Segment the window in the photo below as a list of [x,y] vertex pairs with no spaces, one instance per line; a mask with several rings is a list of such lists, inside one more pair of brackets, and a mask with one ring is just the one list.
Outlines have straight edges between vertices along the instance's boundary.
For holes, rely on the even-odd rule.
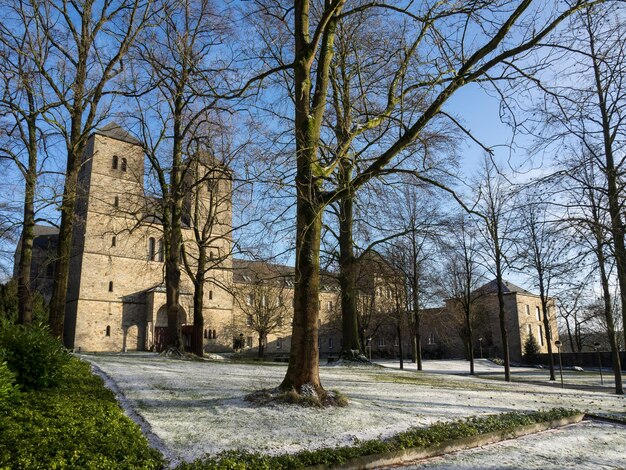
[[530,307],[529,305],[525,305],[525,310],[527,315],[530,315]]
[[112,158],[112,169],[114,169],[114,170],[118,168],[118,156],[116,155],[115,154]]
[[328,349],[333,349],[333,339],[334,338],[330,337],[328,339]]
[[210,330],[204,329],[204,338],[207,339],[208,339],[208,331]]
[[383,336],[379,336],[377,340],[378,343],[377,343],[379,347],[384,347],[385,345],[385,338]]
[[253,338],[252,336],[248,336],[246,339],[246,343],[247,347],[251,348],[253,343]]
[[399,346],[399,342],[398,337],[395,337],[394,342],[394,346],[397,347]]
[[247,315],[246,322],[247,322],[247,326],[252,326],[253,322],[253,320],[252,315]]
[[280,337],[276,339],[276,349],[278,350],[282,349],[283,340]]
[[541,312],[540,307],[537,306],[536,309],[536,317],[539,322],[541,319]]
[[213,292],[211,289],[209,292],[209,300],[212,300],[213,298]]
[[246,305],[251,306],[253,303],[254,299],[254,295],[252,293],[248,293],[246,297]]
[[105,336],[110,337],[111,329],[111,327],[107,325],[106,329]]
[[214,260],[215,256],[214,257],[214,252],[212,251],[210,251],[209,255],[209,259],[212,260]]
[[108,287],[109,292],[113,292],[113,281],[109,281],[109,289]]
[[114,201],[114,207],[119,207],[119,196],[115,196]]
[[527,325],[528,336],[530,336],[532,333],[532,327],[529,323],[529,325]]
[[158,240],[157,249],[157,259],[159,262],[163,262],[164,258],[163,241],[164,240],[160,239]]
[[114,247],[116,246],[116,236],[112,236],[111,242],[111,246]]
[[327,304],[327,311],[332,312],[333,308],[333,303],[332,301],[328,301]]
[[148,241],[148,259],[149,261],[153,261],[155,260],[156,246],[156,241],[154,237],[150,237]]
[[539,344],[543,347],[544,345],[544,340],[542,332],[542,326],[540,325],[537,326]]
[[216,336],[216,331],[214,328],[212,331],[212,338],[215,339],[216,339],[217,335]]
[[121,170],[124,172],[128,171],[127,170],[127,160],[126,158],[122,158],[121,166]]

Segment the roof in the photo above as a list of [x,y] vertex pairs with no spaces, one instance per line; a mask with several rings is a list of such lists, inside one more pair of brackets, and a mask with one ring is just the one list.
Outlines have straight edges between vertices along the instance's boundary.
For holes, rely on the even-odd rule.
[[[503,280],[503,293],[506,294],[517,293],[527,295],[536,295],[508,281]],[[489,294],[497,294],[497,280],[495,279],[474,290],[474,293]]]
[[57,227],[46,225],[35,225],[33,229],[34,235],[36,237],[46,235],[58,235],[59,233],[59,228]]
[[137,139],[121,126],[115,122],[112,122],[99,129],[96,129],[94,133],[100,135],[132,144],[142,146],[142,142]]
[[[295,270],[294,266],[284,265],[255,260],[233,259],[233,281],[239,283],[253,283],[259,281],[273,281],[279,284],[283,284],[289,287],[294,287]],[[326,272],[321,272],[321,288],[325,290],[335,289],[338,285],[336,278],[332,273]]]

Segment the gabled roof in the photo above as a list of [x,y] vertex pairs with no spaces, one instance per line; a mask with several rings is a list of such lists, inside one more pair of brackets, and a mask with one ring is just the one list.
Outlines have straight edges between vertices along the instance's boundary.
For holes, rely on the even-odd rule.
[[[266,281],[292,288],[294,287],[295,270],[294,266],[283,265],[271,263],[264,261],[237,259],[233,259],[233,282],[249,284],[259,281]],[[322,271],[320,275],[321,290],[334,290],[338,288],[338,284],[335,276],[328,272]]]
[[141,146],[143,144],[138,139],[133,136],[126,130],[115,122],[112,122],[99,129],[96,129],[94,133],[100,135],[132,144]]
[[[516,285],[505,280],[503,280],[503,294],[517,293],[527,295],[536,295]],[[491,281],[476,289],[473,293],[479,293],[484,295],[489,294],[497,294],[497,282],[495,279]]]

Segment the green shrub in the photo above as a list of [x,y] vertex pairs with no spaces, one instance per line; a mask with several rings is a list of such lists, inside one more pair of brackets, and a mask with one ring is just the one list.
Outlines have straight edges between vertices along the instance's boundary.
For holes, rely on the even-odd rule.
[[12,324],[4,320],[0,325],[0,350],[10,369],[15,373],[17,382],[24,390],[48,388],[56,386],[61,379],[60,372],[62,366],[67,363],[69,355],[58,340],[52,337],[47,328],[41,325],[34,325],[28,326]]
[[322,465],[331,467],[343,464],[355,458],[380,454],[412,448],[425,448],[448,441],[498,431],[511,431],[520,426],[559,419],[577,414],[576,410],[557,408],[552,410],[527,413],[513,412],[487,416],[469,418],[465,420],[437,423],[428,428],[413,428],[384,440],[356,441],[354,446],[321,449],[277,456],[271,456],[243,451],[227,451],[207,459],[179,465],[178,470],[270,470],[291,469]]
[[163,468],[163,459],[157,451],[149,447],[138,426],[125,416],[111,391],[104,387],[101,379],[91,374],[89,366],[75,358],[71,358],[62,368],[63,382],[56,388],[23,392],[16,404],[0,415],[0,469],[152,469]]
[[539,356],[541,352],[540,347],[532,332],[531,332],[526,339],[524,343],[524,358],[527,363],[532,364],[536,364],[539,360]]
[[4,408],[17,396],[19,388],[15,382],[15,374],[9,369],[7,363],[2,361],[2,357],[0,354],[0,411]]

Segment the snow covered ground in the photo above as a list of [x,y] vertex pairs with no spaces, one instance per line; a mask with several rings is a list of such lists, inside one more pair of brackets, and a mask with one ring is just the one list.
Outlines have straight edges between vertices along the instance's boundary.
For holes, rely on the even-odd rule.
[[551,470],[570,469],[585,470],[618,469],[626,468],[626,426],[602,422],[584,421],[581,423],[518,438],[470,450],[462,451],[400,467],[394,467],[409,470],[458,470],[489,469],[534,469]]
[[[474,415],[558,407],[568,407],[599,413],[626,415],[626,399],[621,396],[582,390],[564,390],[523,383],[508,383],[486,379],[429,372],[404,371],[377,367],[326,366],[321,368],[322,384],[329,390],[339,390],[348,397],[350,404],[347,408],[319,409],[290,406],[256,407],[243,399],[251,391],[278,386],[287,368],[281,364],[241,364],[226,362],[196,362],[165,358],[150,354],[81,355],[94,364],[110,378],[120,390],[127,405],[148,423],[147,429],[172,460],[191,460],[228,449],[244,449],[274,454],[316,448],[350,444],[354,441],[388,436],[413,426],[426,426],[436,421],[456,419]],[[449,363],[451,369],[460,367]]]

